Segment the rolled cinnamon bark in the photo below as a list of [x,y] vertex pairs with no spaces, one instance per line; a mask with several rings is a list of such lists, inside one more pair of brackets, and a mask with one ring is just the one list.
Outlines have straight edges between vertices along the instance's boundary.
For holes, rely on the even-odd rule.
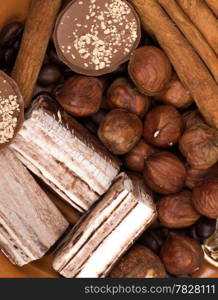
[[209,45],[199,30],[195,26],[187,16],[176,2],[176,0],[158,0],[158,1],[175,23],[185,36],[196,51],[205,63],[218,84],[218,58],[215,53],[213,49]]
[[218,4],[217,0],[205,0],[205,1],[209,7],[218,18]]
[[20,89],[24,99],[25,107],[29,106],[34,89],[44,58],[50,37],[52,33],[53,28],[57,14],[61,5],[61,0],[32,0],[30,7],[20,48],[12,74]]
[[215,16],[204,1],[200,0],[177,0],[177,2],[184,11],[186,13],[193,23],[199,30],[203,35],[205,39],[208,43],[212,49],[214,49],[215,52],[218,56],[218,22]]
[[217,99],[218,91],[218,86],[206,67],[198,55],[193,49],[189,42],[187,41],[167,15],[156,0],[130,0],[137,10],[141,17],[142,23],[146,30],[147,26],[152,31],[162,48],[164,49],[172,63],[182,83],[190,92],[200,111],[208,123],[212,126],[218,128],[218,103]]
[[27,119],[18,134],[11,147],[16,153],[19,159],[35,174],[64,200],[81,212],[87,211],[95,201],[108,190],[113,180],[119,172],[120,166],[120,161],[107,151],[98,140],[73,118],[63,111],[61,107],[51,97],[41,96],[35,102],[27,115]]
[[47,196],[35,181],[26,169],[17,158],[11,150],[7,149],[0,151],[0,170],[1,168],[0,185],[1,194],[0,201],[0,250],[8,257],[11,262],[20,266],[24,265],[34,260],[41,258],[60,237],[67,228],[68,223]]
[[106,277],[114,265],[121,256],[133,243],[137,238],[150,224],[156,216],[155,206],[150,193],[146,188],[140,178],[136,177],[130,177],[122,172],[108,191],[92,210],[81,219],[69,234],[59,250],[56,254],[53,265],[54,269],[64,276],[69,278],[76,277],[93,277]]

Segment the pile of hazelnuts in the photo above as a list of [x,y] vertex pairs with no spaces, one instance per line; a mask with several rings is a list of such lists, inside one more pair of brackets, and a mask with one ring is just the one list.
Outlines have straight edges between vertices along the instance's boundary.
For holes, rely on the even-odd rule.
[[[202,242],[213,234],[218,214],[218,131],[207,124],[197,109],[190,93],[182,84],[174,71],[168,58],[155,42],[147,37],[143,37],[140,47],[133,52],[129,62],[119,67],[117,71],[97,78],[75,74],[70,70],[58,59],[52,41],[49,45],[46,57],[39,76],[35,96],[48,91],[70,115],[75,117],[85,126],[97,136],[109,151],[120,158],[126,171],[136,172],[143,178],[145,183],[151,190],[157,206],[158,220],[141,237],[138,242],[156,253],[163,263],[167,272],[173,276],[188,276],[201,266],[203,259]],[[7,57],[8,49],[17,49],[22,29],[22,25],[11,23],[0,36],[0,41],[5,40],[5,53],[0,53],[4,58],[3,68],[7,69]],[[9,71],[14,59],[11,58]]]

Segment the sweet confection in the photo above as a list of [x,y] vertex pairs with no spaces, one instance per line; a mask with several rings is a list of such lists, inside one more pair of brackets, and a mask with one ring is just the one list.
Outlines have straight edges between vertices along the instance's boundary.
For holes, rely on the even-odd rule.
[[49,249],[60,237],[68,227],[68,223],[44,192],[35,181],[27,170],[16,157],[11,150],[5,149],[0,151],[0,167],[1,171],[0,182],[1,195],[0,200],[0,246],[1,250],[9,259],[13,263],[21,266],[42,257]]
[[58,17],[54,34],[54,40],[59,58],[73,70],[78,73],[92,76],[96,76],[112,72],[117,69],[120,65],[128,60],[132,51],[137,47],[140,40],[140,23],[138,17],[129,2],[122,0],[72,0],[69,4]]
[[55,270],[65,277],[105,277],[122,254],[128,249],[137,238],[150,224],[154,219],[156,215],[155,207],[150,193],[141,180],[137,177],[131,177],[122,172],[112,186],[104,196],[93,209],[80,220],[69,235],[59,251],[57,252],[53,265]]
[[0,71],[0,150],[10,144],[12,140],[15,136],[20,128],[23,122],[23,116],[24,112],[22,96],[15,81],[7,75],[4,72]]
[[120,166],[119,161],[104,148],[97,139],[88,132],[83,126],[61,109],[61,108],[51,97],[45,96],[40,96],[35,102],[29,112],[23,126],[14,142],[11,146],[15,151],[19,158],[24,164],[28,168],[40,178],[54,191],[78,210],[83,212],[89,209],[93,203],[99,199],[100,195],[105,193],[118,173]]

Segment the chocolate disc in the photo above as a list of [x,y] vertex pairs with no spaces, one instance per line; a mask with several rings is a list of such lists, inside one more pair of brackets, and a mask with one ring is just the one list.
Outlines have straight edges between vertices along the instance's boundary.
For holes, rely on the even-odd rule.
[[13,139],[20,128],[23,122],[24,118],[24,108],[23,99],[18,87],[15,81],[7,75],[4,72],[0,71],[0,150],[10,144]]
[[140,24],[139,18],[131,5],[125,0],[72,0],[65,8],[58,17],[54,33],[54,42],[59,58],[74,71],[81,74],[92,76],[98,76],[115,71],[121,64],[129,60],[131,53],[138,45],[141,37]]

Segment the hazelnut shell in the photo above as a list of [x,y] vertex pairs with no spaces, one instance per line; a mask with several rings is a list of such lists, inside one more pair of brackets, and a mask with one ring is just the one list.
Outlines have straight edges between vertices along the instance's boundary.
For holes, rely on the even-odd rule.
[[161,254],[160,255],[165,267],[168,272],[174,275],[191,274],[199,269],[203,262],[204,254],[200,244],[192,238],[178,234],[174,233],[170,233],[167,240],[163,246],[161,250]]
[[159,219],[164,226],[168,228],[184,228],[190,226],[196,222],[200,217],[200,214],[196,211],[192,202],[192,194],[189,190],[184,190],[179,193],[163,197],[159,200],[157,204],[158,210],[158,215]]
[[166,195],[179,192],[183,187],[185,182],[186,172],[185,168],[182,162],[178,158],[175,154],[165,151],[161,151],[163,152],[158,152],[153,154],[145,161],[144,178],[146,183],[152,190],[161,194]]
[[158,256],[149,249],[143,245],[135,244],[121,259],[111,272],[110,277],[115,278],[163,278],[167,277],[164,267]]

